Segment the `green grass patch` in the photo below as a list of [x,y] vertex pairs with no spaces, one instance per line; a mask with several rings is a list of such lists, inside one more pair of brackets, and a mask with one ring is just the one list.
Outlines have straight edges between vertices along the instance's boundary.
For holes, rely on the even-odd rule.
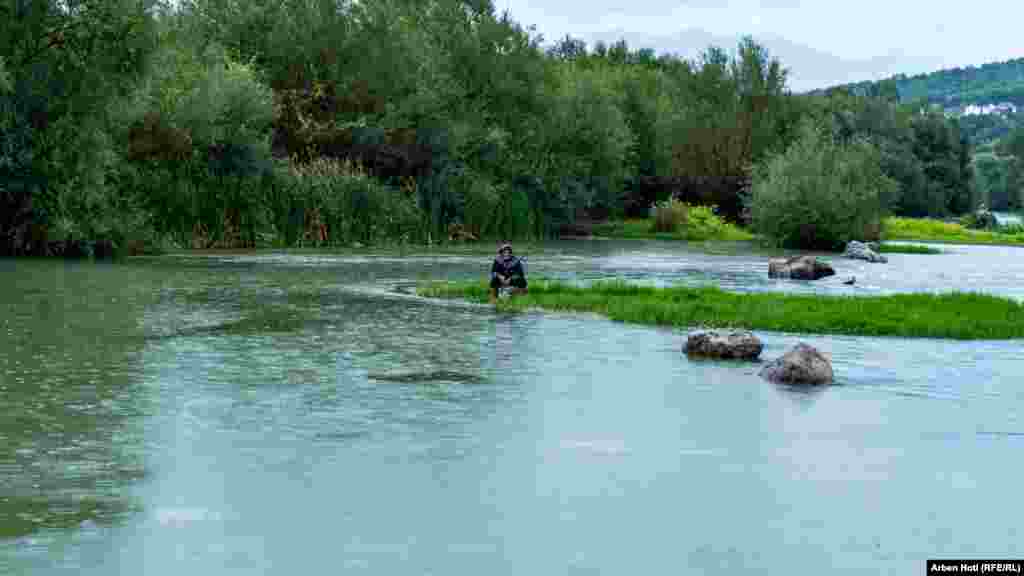
[[[517,311],[531,308],[598,313],[617,321],[660,326],[734,328],[813,334],[834,334],[958,339],[1003,339],[1024,338],[1024,305],[1014,300],[976,293],[912,294],[866,297],[805,295],[774,293],[732,293],[713,287],[682,287],[656,288],[615,281],[601,282],[585,287],[542,279],[531,281],[529,293],[495,303],[498,310]],[[488,286],[482,282],[436,282],[420,284],[418,294],[428,297],[467,300],[482,303],[488,302]]]
[[884,243],[879,245],[878,252],[883,253],[921,254],[940,254],[944,252],[940,249],[930,246],[910,244],[886,244]]
[[1024,245],[1024,233],[1015,233],[1011,234],[984,230],[971,230],[958,223],[954,223],[931,219],[903,218],[890,217],[884,220],[883,237],[888,240],[904,240],[938,242],[973,244],[1006,245]]

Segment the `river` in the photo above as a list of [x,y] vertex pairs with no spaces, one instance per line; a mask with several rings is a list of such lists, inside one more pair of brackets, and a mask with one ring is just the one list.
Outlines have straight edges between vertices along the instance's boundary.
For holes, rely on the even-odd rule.
[[[484,306],[422,299],[410,294],[416,280],[481,276],[490,256],[467,253],[255,253],[178,255],[108,263],[14,260],[0,262],[0,574],[176,575],[275,574],[821,574],[922,573],[926,558],[1024,557],[1020,498],[1024,354],[1019,343],[760,334],[772,359],[801,339],[832,355],[838,384],[808,392],[761,381],[755,365],[689,361],[680,351],[686,331],[627,325],[588,315],[542,313],[504,314]],[[528,255],[530,274],[585,281],[614,277],[654,283],[712,283],[736,290],[785,290],[845,294],[970,289],[1023,298],[1024,259],[1018,247],[947,246],[943,255],[891,255],[888,265],[834,259],[838,276],[812,284],[766,279],[766,257],[743,245],[700,250],[681,244],[634,241],[553,242]]]

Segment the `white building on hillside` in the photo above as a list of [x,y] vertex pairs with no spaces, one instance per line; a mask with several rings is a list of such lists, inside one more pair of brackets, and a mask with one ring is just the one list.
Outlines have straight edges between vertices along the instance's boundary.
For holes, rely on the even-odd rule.
[[999,104],[976,105],[972,104],[965,107],[961,113],[962,116],[978,115],[1001,114],[1012,114],[1017,112],[1017,107],[1011,103],[997,103]]

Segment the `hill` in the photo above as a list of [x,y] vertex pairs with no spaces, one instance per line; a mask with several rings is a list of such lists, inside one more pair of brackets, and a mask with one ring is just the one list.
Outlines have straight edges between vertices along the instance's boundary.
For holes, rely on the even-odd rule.
[[1016,126],[1024,126],[1024,57],[975,67],[956,68],[912,76],[898,75],[879,81],[866,81],[839,86],[857,94],[868,95],[897,94],[900,102],[924,101],[943,108],[947,114],[959,116],[962,124],[976,145],[983,145],[1003,137]]
[[870,94],[875,92],[882,84],[893,83],[901,101],[911,101],[923,99],[933,104],[937,104],[950,111],[963,111],[970,105],[981,106],[1007,103],[1024,108],[1024,57],[1003,62],[985,64],[977,67],[955,68],[911,76],[901,74],[881,81],[867,81],[848,84],[843,86],[856,92]]

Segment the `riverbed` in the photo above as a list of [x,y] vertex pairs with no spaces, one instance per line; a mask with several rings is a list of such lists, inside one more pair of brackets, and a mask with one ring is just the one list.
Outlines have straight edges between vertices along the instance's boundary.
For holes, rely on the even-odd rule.
[[[756,365],[689,361],[680,351],[686,331],[619,324],[595,316],[545,313],[504,314],[482,305],[421,299],[411,289],[420,280],[482,277],[490,258],[466,252],[184,254],[111,263],[0,260],[0,574],[385,574],[918,573],[927,558],[1019,557],[1024,550],[1016,486],[1022,471],[1024,351],[1020,341],[956,341],[761,334],[770,359],[803,340],[832,355],[837,385],[809,391],[776,386],[759,379]],[[870,264],[831,257],[838,275],[812,284],[766,278],[768,254],[743,243],[700,247],[653,241],[575,241],[548,244],[527,255],[528,274],[586,282],[610,277],[655,284],[715,284],[731,290],[779,290],[851,295],[960,289],[1024,298],[1024,251],[1011,247],[941,246],[942,255],[889,254],[889,264]]]

